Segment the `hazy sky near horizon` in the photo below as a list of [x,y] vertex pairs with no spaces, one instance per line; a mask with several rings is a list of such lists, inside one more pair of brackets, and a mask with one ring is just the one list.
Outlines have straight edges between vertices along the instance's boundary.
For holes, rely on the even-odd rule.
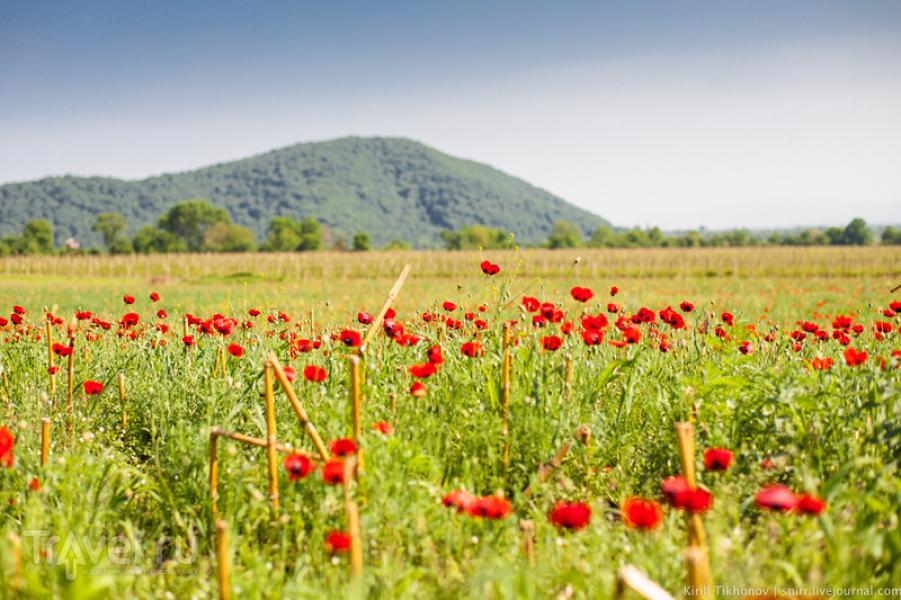
[[657,225],[663,228],[787,227],[802,224],[843,224],[856,215],[875,223],[901,223],[901,1],[867,1],[491,2],[262,2],[196,0],[192,2],[14,2],[0,0],[0,183],[60,174],[97,175],[138,178],[231,160],[298,142],[352,135],[409,136],[453,155],[489,163],[622,225]]

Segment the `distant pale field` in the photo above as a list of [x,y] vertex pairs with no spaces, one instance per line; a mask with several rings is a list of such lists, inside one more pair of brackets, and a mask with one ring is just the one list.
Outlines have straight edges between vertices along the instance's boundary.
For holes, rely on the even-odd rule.
[[162,295],[165,308],[199,312],[242,312],[249,307],[276,308],[307,320],[312,309],[317,325],[343,322],[360,310],[375,311],[405,263],[412,264],[412,273],[395,305],[401,317],[446,297],[470,307],[499,296],[496,289],[488,293],[478,263],[486,257],[502,266],[502,274],[491,281],[511,299],[523,294],[560,298],[573,285],[591,286],[598,294],[595,301],[606,303],[604,291],[614,284],[623,290],[615,300],[631,307],[645,304],[653,308],[687,299],[699,304],[747,311],[746,318],[792,317],[820,308],[823,312],[849,310],[852,300],[889,298],[889,290],[901,282],[901,247],[846,248],[765,248],[527,250],[474,252],[413,251],[346,253],[171,255],[111,257],[33,257],[0,259],[0,303],[29,305],[32,309],[54,304],[61,315],[79,308],[105,312],[121,310],[121,296],[127,292],[140,298],[153,289]]

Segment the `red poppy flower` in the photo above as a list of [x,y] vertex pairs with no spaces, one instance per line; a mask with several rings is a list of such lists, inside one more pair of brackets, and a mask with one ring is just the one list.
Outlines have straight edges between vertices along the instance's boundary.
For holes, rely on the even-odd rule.
[[59,371],[59,367],[57,366],[52,366],[47,368],[47,370],[50,375],[54,375]]
[[454,311],[457,307],[458,306],[454,303],[447,300],[443,302],[442,306],[444,310],[450,312]]
[[33,477],[30,482],[29,485],[29,489],[36,492],[40,490],[41,487],[39,478],[37,477]]
[[8,429],[4,426],[0,426],[0,463],[6,467],[10,469],[13,465],[14,459],[14,447],[15,439]]
[[432,363],[434,365],[439,365],[443,364],[443,355],[442,351],[441,346],[437,345],[432,345],[426,352],[429,363]]
[[604,336],[604,332],[596,330],[585,330],[580,333],[585,344],[589,346],[598,345],[602,343]]
[[739,344],[738,351],[743,355],[747,355],[753,353],[753,344],[749,341],[744,341]]
[[415,364],[409,367],[409,371],[412,376],[418,378],[428,378],[436,372],[436,365],[431,362],[420,364]]
[[18,305],[14,305],[13,308],[13,313],[16,314],[20,315],[24,315],[26,311],[25,310],[22,306]]
[[159,319],[164,319],[168,318],[168,315],[165,310],[161,309],[159,310],[158,310],[156,314]]
[[155,302],[159,301],[160,297],[158,293],[154,291],[154,292],[151,293],[149,297],[151,301],[155,303]]
[[384,319],[382,326],[384,331],[387,336],[391,338],[395,338],[404,334],[404,328],[402,324],[396,322],[391,319]]
[[574,530],[582,529],[589,524],[591,516],[591,509],[587,504],[580,502],[569,502],[559,501],[554,506],[549,515],[550,522],[559,527]]
[[425,385],[420,382],[416,381],[411,386],[409,391],[412,396],[419,398],[424,398],[427,394],[427,389]]
[[468,514],[475,517],[483,517],[489,519],[501,519],[507,516],[511,511],[511,505],[506,499],[500,496],[488,496],[475,499],[467,508]]
[[293,453],[286,456],[284,462],[284,466],[289,473],[289,480],[294,481],[300,480],[306,477],[315,470],[316,466],[314,462],[306,455],[298,453]]
[[233,343],[228,345],[227,349],[228,353],[237,358],[242,357],[244,353],[244,349],[241,345],[236,343]]
[[360,346],[362,341],[359,333],[355,331],[345,329],[340,332],[339,337],[342,342],[347,346],[354,347]]
[[650,530],[656,528],[662,522],[662,510],[659,504],[655,501],[634,497],[624,501],[621,509],[621,513],[625,524],[629,527],[639,529]]
[[371,314],[367,312],[358,312],[357,317],[358,322],[362,324],[372,324],[373,318]]
[[351,544],[351,537],[346,533],[338,531],[331,531],[326,538],[326,545],[330,553],[343,553],[349,551]]
[[619,288],[615,286],[612,286],[610,289],[610,296],[612,297],[617,295],[619,291]]
[[704,456],[704,460],[705,468],[709,471],[724,471],[728,469],[734,456],[730,450],[722,448],[712,448],[705,451]]
[[83,390],[85,394],[89,396],[96,395],[100,394],[103,389],[103,385],[101,382],[90,380],[88,380],[83,383]]
[[630,327],[622,331],[623,339],[629,344],[634,344],[639,342],[641,336],[641,333],[639,329],[635,327]]
[[901,313],[901,301],[892,301],[889,306],[892,311],[896,313]]
[[61,344],[57,343],[52,344],[52,349],[55,354],[62,357],[65,356],[69,356],[73,350],[71,346]]
[[477,342],[467,342],[461,345],[461,352],[468,357],[473,358],[481,356],[484,354],[484,351],[481,344]]
[[442,498],[442,502],[445,507],[454,508],[459,512],[465,511],[476,499],[470,494],[462,490],[457,489],[449,492]]
[[120,321],[120,325],[125,328],[129,328],[137,325],[139,321],[139,315],[136,313],[128,313],[123,315]]
[[525,296],[522,299],[522,305],[527,312],[534,312],[538,310],[541,304],[537,298]]
[[327,374],[324,368],[313,365],[306,365],[303,371],[303,375],[306,380],[312,382],[322,382],[327,378]]
[[195,339],[192,335],[187,335],[182,338],[183,345],[188,346],[192,346],[196,344]]
[[592,291],[588,288],[583,288],[578,286],[574,286],[570,291],[571,296],[578,302],[586,302],[591,299],[594,295]]
[[393,427],[386,421],[382,420],[371,425],[371,429],[379,432],[385,435],[391,435],[393,432]]
[[491,276],[498,274],[501,270],[499,265],[492,263],[486,260],[481,262],[481,269],[484,274]]
[[396,312],[393,308],[389,307],[386,311],[385,315],[384,316],[385,319],[392,319],[396,317]]
[[820,498],[804,494],[800,496],[795,507],[796,511],[804,514],[816,516],[820,515],[826,507],[825,501]]
[[347,438],[341,438],[332,441],[330,444],[330,449],[333,454],[339,457],[342,457],[354,454],[357,450],[357,446],[353,439]]
[[688,312],[693,312],[694,308],[693,304],[687,301],[684,301],[680,303],[680,308],[683,312],[690,313]]
[[89,311],[76,311],[75,315],[77,320],[89,320],[94,315]]
[[849,347],[844,350],[843,354],[845,361],[848,366],[856,366],[862,364],[866,361],[868,356],[866,351],[858,351],[851,347]]
[[542,338],[542,347],[547,351],[556,351],[561,347],[562,343],[562,339],[557,336],[546,336]]
[[797,506],[799,499],[790,489],[781,484],[774,484],[761,489],[755,496],[755,504],[760,508],[785,512],[793,509]]
[[726,324],[730,326],[734,325],[734,317],[731,313],[727,312],[723,312],[721,315],[721,320]]
[[123,297],[123,301],[126,305],[130,305],[134,303],[136,299],[132,296],[128,295],[124,295]]
[[297,375],[296,370],[292,367],[288,366],[284,366],[283,371],[288,382],[292,382],[296,381]]
[[344,483],[345,462],[339,459],[332,459],[325,463],[322,470],[322,476],[325,483],[332,485],[338,485]]
[[537,315],[533,315],[532,320],[533,326],[538,327],[542,327],[546,324],[546,320],[544,316],[539,314]]
[[690,490],[687,480],[682,476],[677,475],[662,480],[661,485],[661,489],[667,502],[672,506],[676,508],[681,508],[678,503],[682,497],[682,494]]
[[696,488],[683,492],[677,500],[678,507],[694,514],[707,511],[711,506],[713,502],[713,496],[708,491],[701,488]]
[[619,304],[613,303],[608,303],[607,306],[607,312],[613,314],[615,314],[619,312],[621,308]]
[[10,321],[15,325],[21,325],[23,321],[23,320],[20,314],[14,313],[10,315]]

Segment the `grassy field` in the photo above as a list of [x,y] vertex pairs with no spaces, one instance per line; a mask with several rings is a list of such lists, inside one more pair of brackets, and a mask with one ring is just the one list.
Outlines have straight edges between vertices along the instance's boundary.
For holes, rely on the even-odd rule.
[[[901,251],[891,248],[760,249],[527,251],[478,253],[405,252],[345,254],[20,258],[0,260],[0,423],[15,440],[6,456],[0,429],[0,586],[5,597],[217,597],[217,566],[229,564],[234,598],[360,597],[593,598],[613,596],[618,568],[632,563],[676,597],[685,596],[688,516],[683,501],[665,502],[660,482],[683,471],[674,430],[677,421],[693,424],[698,488],[710,492],[713,505],[698,512],[712,576],[720,595],[825,595],[824,589],[866,588],[873,596],[901,582],[901,386],[899,317],[890,290],[901,282]],[[263,368],[270,351],[298,374],[292,388],[325,441],[355,437],[365,468],[343,486],[324,482],[325,463],[276,384],[274,424],[278,443],[298,448],[318,469],[295,482],[277,457],[279,508],[273,511],[266,449],[218,437],[218,512],[214,516],[210,493],[210,427],[267,440]],[[363,359],[361,430],[354,432],[346,329],[366,333],[357,311],[375,314],[405,263],[413,269],[393,306],[406,333],[391,338],[379,327]],[[72,406],[68,405],[68,356],[55,354],[55,392],[49,391],[45,306],[60,319],[51,328],[54,342],[65,344],[72,328]],[[351,532],[353,506],[359,510],[362,577],[352,576],[353,553],[328,547],[330,532]],[[813,501],[786,511],[767,509],[759,491],[778,482]],[[584,527],[568,529],[549,517],[558,502],[584,503],[592,513]],[[660,504],[660,523],[643,530],[623,504],[635,496]],[[442,502],[454,489],[491,500],[457,511]],[[439,346],[444,359],[429,377],[414,378],[409,367],[428,363],[430,347]],[[229,524],[228,556],[217,560],[215,519]],[[705,464],[704,452],[727,448],[733,459],[724,471]],[[47,464],[41,465],[41,423],[49,417],[52,440]],[[182,341],[184,313],[195,315],[190,348]],[[510,393],[506,402],[501,383],[505,355],[510,357]],[[580,303],[570,294],[572,286],[590,287],[594,297]],[[307,381],[301,373],[309,366],[324,368],[324,381]],[[523,295],[555,305],[533,312],[522,304]],[[483,275],[479,262],[486,258],[501,266],[498,275]],[[499,519],[467,514],[504,505]],[[513,320],[512,343],[504,350],[502,324]],[[90,381],[104,385],[100,394],[85,394]],[[582,334],[603,336],[600,344],[588,346]],[[543,326],[532,325],[542,310],[552,317]],[[124,402],[116,392],[119,373],[124,374]],[[92,318],[76,321],[75,310],[92,311]],[[305,339],[322,343],[307,353]],[[464,351],[474,341],[484,353]]]

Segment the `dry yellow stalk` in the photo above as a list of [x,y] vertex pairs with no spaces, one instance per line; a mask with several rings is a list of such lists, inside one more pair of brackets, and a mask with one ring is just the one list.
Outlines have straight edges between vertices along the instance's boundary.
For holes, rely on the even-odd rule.
[[41,420],[41,457],[40,462],[41,466],[46,465],[49,456],[50,438],[51,434],[50,429],[50,419],[44,416]]
[[279,512],[279,501],[278,478],[276,427],[273,384],[273,364],[267,360],[264,369],[265,403],[266,412],[268,468],[270,500],[274,518]]
[[399,292],[411,270],[411,264],[406,264],[400,275],[389,292],[383,305],[372,322],[358,350],[358,354],[362,355],[365,351],[376,332],[381,328],[382,322],[387,311]]
[[127,412],[125,404],[125,381],[123,373],[119,372],[117,375],[118,391],[119,399],[122,411],[122,428],[124,431],[127,427]]
[[273,352],[269,357],[269,362],[272,366],[276,376],[286,394],[293,409],[301,424],[314,443],[322,460],[328,460],[330,456],[326,448],[324,443],[300,402],[293,388],[287,378],[281,365]]
[[630,589],[647,600],[674,600],[671,595],[648,577],[648,576],[632,565],[625,565],[617,572],[617,580],[615,596],[616,600],[622,600],[626,589]]
[[220,600],[230,600],[231,596],[231,590],[229,580],[229,563],[228,552],[229,541],[228,524],[224,521],[220,520],[216,522],[216,543],[217,565],[219,596]]

